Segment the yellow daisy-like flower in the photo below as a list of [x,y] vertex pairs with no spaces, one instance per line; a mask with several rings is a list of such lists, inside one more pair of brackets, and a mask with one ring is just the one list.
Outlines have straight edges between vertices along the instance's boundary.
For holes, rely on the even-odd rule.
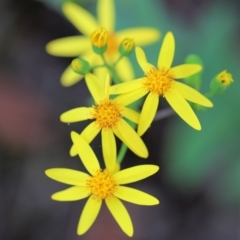
[[[87,11],[81,7],[73,3],[68,2],[63,5],[63,12],[68,19],[84,36],[74,36],[57,39],[52,41],[47,44],[46,49],[48,53],[55,56],[70,57],[75,57],[81,55],[81,57],[89,61],[91,65],[101,63],[100,57],[93,53],[90,40],[90,36],[97,28],[102,27],[106,28],[109,33],[107,48],[105,55],[107,60],[110,64],[116,61],[118,57],[118,49],[121,42],[125,37],[133,38],[136,45],[143,46],[157,41],[159,37],[159,31],[154,28],[143,27],[124,29],[126,30],[115,31],[115,17],[114,0],[98,0],[97,11],[98,18],[97,20]],[[134,78],[132,67],[128,58],[123,58],[116,66],[116,70],[120,78],[124,81],[130,80]],[[61,77],[61,84],[66,87],[73,85],[84,77],[72,71],[71,66],[69,66],[63,73]],[[94,74],[100,77],[107,71],[103,68],[94,68]]]
[[[109,99],[109,90],[110,86],[109,81],[109,76],[107,77],[105,89],[99,84],[99,80],[93,74],[89,73],[86,76],[86,83],[96,104],[91,107],[81,107],[70,110],[64,113],[60,116],[60,120],[65,123],[70,123],[77,122],[89,119],[94,119],[95,121],[91,123],[83,130],[82,135],[89,144],[101,130],[102,143],[102,147],[105,163],[108,169],[113,169],[115,162],[112,161],[116,158],[116,143],[114,134],[132,150],[137,155],[143,158],[148,158],[148,151],[143,141],[134,130],[123,118],[124,117],[137,124],[139,120],[139,114],[135,111],[125,106],[131,103],[128,98],[121,98],[117,97],[114,99]],[[77,154],[76,148],[73,144],[70,154],[73,156]]]
[[123,204],[119,199],[141,205],[147,205],[147,206],[159,204],[158,199],[142,191],[121,185],[139,181],[152,175],[158,171],[159,167],[155,165],[142,165],[133,167],[119,171],[116,173],[112,173],[110,169],[106,168],[105,171],[101,169],[97,158],[91,148],[83,138],[82,136],[74,132],[71,133],[72,140],[77,147],[78,153],[89,174],[71,169],[59,168],[49,169],[45,171],[47,176],[55,180],[66,184],[73,185],[71,187],[56,193],[51,196],[52,200],[63,201],[75,201],[89,197],[82,212],[78,225],[77,232],[80,235],[84,234],[93,224],[100,210],[103,200],[104,200],[109,210],[123,231],[129,236],[133,236],[133,227],[131,219],[127,210]]
[[206,107],[212,107],[213,105],[211,101],[194,89],[182,83],[176,81],[173,79],[179,79],[188,77],[200,71],[203,68],[197,64],[183,64],[175,67],[171,67],[174,55],[175,47],[175,41],[172,32],[168,32],[165,37],[159,53],[157,67],[154,66],[147,61],[144,51],[140,47],[136,48],[136,57],[139,64],[145,74],[145,77],[128,82],[112,86],[110,90],[110,94],[124,94],[120,97],[128,98],[134,101],[148,94],[143,106],[138,125],[138,135],[143,135],[150,125],[153,120],[156,113],[159,102],[159,96],[165,97],[168,102],[176,113],[186,122],[192,127],[197,130],[201,130],[201,126],[195,114],[186,100],[193,102]]

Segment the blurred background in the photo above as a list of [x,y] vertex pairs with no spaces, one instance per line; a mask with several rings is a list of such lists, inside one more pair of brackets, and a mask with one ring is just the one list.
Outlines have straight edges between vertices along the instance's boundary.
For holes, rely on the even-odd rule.
[[[202,125],[202,132],[195,131],[182,121],[178,116],[174,115],[154,122],[143,138],[149,149],[150,157],[146,160],[140,159],[130,152],[126,155],[122,168],[148,163],[161,165],[161,170],[149,179],[132,185],[159,198],[161,202],[159,206],[146,207],[125,203],[134,223],[135,232],[132,239],[141,240],[203,240],[240,240],[240,124],[239,72],[240,54],[240,2],[236,0],[191,0],[153,0],[147,1],[129,0],[116,0],[116,30],[140,26],[150,26],[158,28],[163,36],[169,30],[173,31],[176,41],[176,51],[173,65],[181,64],[189,53],[194,53],[200,56],[204,64],[202,93],[207,92],[209,83],[214,76],[225,69],[232,73],[234,82],[224,94],[213,97],[214,108],[197,113]],[[80,34],[63,15],[61,9],[64,0],[1,0],[0,5],[1,20],[0,25],[0,240],[24,240],[127,239],[104,206],[92,228],[84,236],[77,236],[76,231],[77,225],[85,200],[74,202],[57,202],[50,199],[51,194],[67,187],[46,177],[43,171],[53,167],[63,167],[84,170],[80,160],[69,156],[71,130],[81,131],[86,123],[68,125],[59,122],[59,115],[69,109],[88,104],[89,94],[84,81],[68,88],[61,87],[59,77],[72,58],[61,58],[48,55],[45,51],[45,45],[51,40],[62,37]],[[144,48],[150,61],[155,65],[162,37],[158,43]],[[96,15],[96,0],[80,0],[76,2]],[[100,157],[101,142],[97,138],[91,145]],[[135,56],[131,56],[136,75],[140,77],[142,73],[136,63]],[[160,109],[169,108],[162,99]]]

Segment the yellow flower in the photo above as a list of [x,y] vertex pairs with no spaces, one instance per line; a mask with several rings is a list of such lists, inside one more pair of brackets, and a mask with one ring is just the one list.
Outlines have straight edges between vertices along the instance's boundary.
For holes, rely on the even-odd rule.
[[222,72],[218,74],[216,78],[219,83],[223,86],[226,87],[230,85],[233,81],[232,75],[225,70],[223,71]]
[[[74,36],[57,39],[47,43],[46,50],[50,55],[65,57],[75,57],[81,55],[81,57],[87,60],[91,65],[98,64],[101,59],[92,50],[90,39],[91,34],[100,27],[105,27],[109,33],[107,50],[105,53],[107,61],[111,64],[111,63],[115,62],[118,57],[118,46],[125,37],[133,38],[136,45],[143,46],[157,41],[159,37],[159,31],[154,28],[143,27],[124,29],[126,30],[115,31],[115,17],[114,0],[98,0],[97,11],[98,18],[97,20],[87,11],[81,7],[73,3],[68,2],[63,5],[63,12],[68,19],[84,36]],[[134,78],[132,67],[128,58],[123,58],[116,66],[116,70],[120,78],[124,81],[130,80]],[[84,77],[72,71],[70,65],[63,73],[61,77],[61,84],[66,87],[73,85]],[[100,77],[107,71],[103,68],[94,68],[94,74]]]
[[[134,130],[123,118],[124,117],[137,124],[139,119],[139,114],[135,111],[125,106],[131,103],[128,98],[125,99],[121,97],[120,102],[118,96],[114,99],[109,99],[109,76],[107,77],[105,89],[101,87],[97,78],[93,74],[89,73],[86,76],[86,83],[96,104],[91,107],[81,107],[70,110],[64,113],[60,116],[60,120],[65,123],[70,123],[77,122],[89,119],[94,119],[95,121],[91,123],[83,130],[82,135],[89,144],[101,130],[102,144],[102,149],[106,165],[108,169],[113,169],[115,164],[112,159],[116,159],[116,143],[114,134],[132,150],[137,155],[143,158],[148,158],[148,151],[143,141]],[[77,154],[75,145],[70,151],[72,156]]]
[[147,205],[147,206],[159,204],[158,199],[142,191],[121,185],[139,181],[152,175],[158,171],[159,167],[155,165],[142,165],[129,168],[113,173],[107,168],[104,170],[101,169],[97,158],[91,148],[83,138],[82,136],[74,132],[71,133],[72,140],[77,147],[78,153],[89,174],[71,169],[59,168],[48,169],[45,172],[47,176],[57,181],[67,184],[72,185],[71,187],[59,192],[52,194],[51,199],[59,201],[75,201],[89,197],[85,205],[79,220],[77,231],[78,235],[81,235],[88,231],[94,222],[100,210],[103,200],[104,200],[109,210],[123,231],[129,236],[133,236],[133,227],[131,219],[127,210],[123,204],[119,199],[141,205]]
[[175,81],[174,79],[186,78],[198,72],[202,69],[200,65],[196,64],[183,64],[175,67],[171,67],[174,55],[175,45],[174,37],[172,33],[168,32],[165,37],[159,53],[157,67],[154,66],[147,61],[144,51],[140,47],[136,48],[136,54],[137,60],[145,75],[143,78],[112,86],[110,89],[110,94],[124,94],[120,97],[126,98],[127,97],[133,101],[135,101],[147,94],[148,94],[143,106],[138,125],[138,135],[143,135],[153,120],[156,113],[159,102],[159,96],[164,96],[175,112],[193,128],[200,130],[201,126],[195,114],[186,100],[193,102],[206,107],[212,107],[213,105],[211,101],[194,89],[182,83]]

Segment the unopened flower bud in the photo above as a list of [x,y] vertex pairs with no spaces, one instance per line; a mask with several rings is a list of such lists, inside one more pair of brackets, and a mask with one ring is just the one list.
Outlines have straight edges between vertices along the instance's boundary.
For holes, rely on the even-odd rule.
[[217,94],[221,94],[226,88],[230,86],[230,85],[233,81],[232,75],[225,70],[224,70],[215,77],[212,81],[210,85],[210,89],[212,93]]
[[101,55],[102,54],[106,51],[107,48],[108,34],[107,30],[105,28],[101,27],[93,32],[91,36],[91,41],[93,49],[94,52]]
[[126,38],[121,42],[119,49],[120,54],[123,56],[129,56],[132,52],[135,47],[135,44],[133,40],[134,39]]
[[89,63],[85,60],[79,57],[79,58],[74,59],[71,64],[71,66],[74,72],[76,72],[76,73],[84,75],[90,71],[91,67]]

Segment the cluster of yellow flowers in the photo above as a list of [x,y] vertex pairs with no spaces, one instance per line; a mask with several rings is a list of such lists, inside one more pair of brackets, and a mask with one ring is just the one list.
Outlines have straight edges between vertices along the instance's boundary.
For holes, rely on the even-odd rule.
[[[69,169],[59,168],[46,170],[46,175],[54,180],[73,186],[52,195],[52,199],[59,201],[74,201],[89,197],[82,212],[79,222],[77,231],[79,235],[83,234],[91,227],[97,216],[104,200],[109,210],[123,231],[129,236],[133,236],[133,226],[129,214],[120,199],[141,205],[155,205],[160,202],[154,197],[141,191],[121,185],[138,181],[151,176],[159,170],[158,166],[149,164],[131,167],[120,171],[120,164],[125,154],[124,147],[118,153],[115,136],[120,139],[124,146],[142,158],[148,158],[148,150],[141,137],[149,127],[156,114],[160,96],[164,97],[176,113],[188,124],[196,130],[200,130],[201,126],[197,117],[187,101],[206,107],[213,107],[212,102],[195,89],[175,80],[188,77],[201,71],[203,66],[196,64],[184,64],[172,67],[175,48],[175,41],[172,32],[168,32],[165,36],[159,53],[156,67],[148,62],[144,52],[140,47],[157,41],[160,35],[158,30],[151,28],[133,28],[114,32],[115,17],[113,0],[98,0],[97,10],[98,20],[84,9],[73,3],[67,3],[63,5],[63,11],[65,15],[83,35],[68,37],[51,41],[46,47],[47,52],[56,56],[67,56],[77,57],[63,73],[61,77],[62,86],[72,86],[84,77],[88,88],[96,104],[90,107],[78,107],[65,112],[60,116],[60,120],[65,123],[73,123],[89,119],[93,120],[80,134],[71,131],[71,137],[73,144],[70,150],[70,156],[79,156],[89,174]],[[103,158],[106,168],[101,168],[98,160],[89,144],[101,131],[102,149]],[[135,50],[137,61],[144,73],[142,77],[135,79],[131,64],[127,57]],[[147,94],[140,114],[137,109],[127,106],[140,99]],[[112,79],[115,84],[110,84]],[[223,73],[218,79],[222,78]]]

